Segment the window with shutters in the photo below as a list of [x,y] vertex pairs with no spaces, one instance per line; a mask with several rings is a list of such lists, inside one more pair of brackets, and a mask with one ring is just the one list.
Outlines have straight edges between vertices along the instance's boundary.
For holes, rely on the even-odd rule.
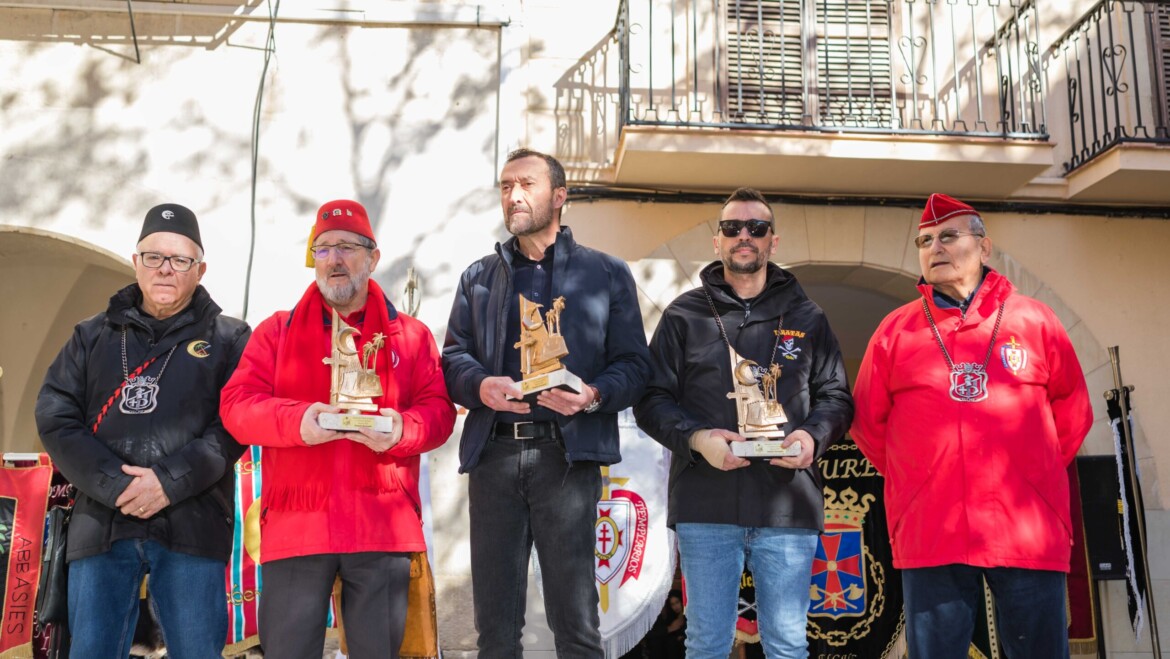
[[1170,137],[1170,4],[1159,4],[1156,8],[1157,32],[1157,45],[1155,53],[1155,82],[1160,115],[1157,118],[1157,126],[1158,136],[1163,138]]
[[726,5],[727,61],[727,107],[731,120],[764,124],[892,128],[890,5],[887,0],[729,0]]

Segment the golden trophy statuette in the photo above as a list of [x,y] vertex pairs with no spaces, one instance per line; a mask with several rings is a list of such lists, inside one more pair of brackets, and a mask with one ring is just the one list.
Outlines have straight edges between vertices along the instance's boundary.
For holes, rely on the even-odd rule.
[[736,401],[738,432],[749,440],[742,442],[731,442],[732,453],[738,457],[768,459],[799,455],[801,447],[798,443],[785,448],[781,441],[785,434],[779,426],[787,422],[787,417],[777,398],[777,382],[781,375],[780,366],[774,363],[765,369],[752,360],[744,359],[729,347],[734,390],[726,395]]
[[559,360],[570,354],[560,331],[561,314],[565,306],[564,296],[554,299],[552,308],[542,318],[540,311],[542,305],[532,302],[520,294],[520,337],[514,348],[521,349],[520,366],[522,379],[519,386],[526,400],[543,390],[554,388],[568,389],[578,393],[583,391],[585,385],[580,378],[566,369]]
[[318,424],[325,429],[343,431],[356,431],[361,428],[368,428],[388,434],[393,428],[393,418],[376,414],[365,414],[362,412],[379,412],[372,398],[381,396],[383,392],[380,380],[374,368],[377,353],[384,345],[384,335],[376,334],[363,346],[360,355],[356,347],[355,337],[359,335],[356,329],[344,323],[335,309],[332,314],[331,355],[322,359],[323,363],[331,367],[331,385],[330,404],[343,409],[344,413],[323,413],[318,416]]

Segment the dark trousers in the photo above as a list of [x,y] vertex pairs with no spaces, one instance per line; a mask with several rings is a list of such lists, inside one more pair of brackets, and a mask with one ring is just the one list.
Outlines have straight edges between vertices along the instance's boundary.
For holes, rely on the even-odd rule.
[[594,576],[594,529],[601,490],[600,471],[596,462],[566,464],[564,451],[557,439],[529,439],[491,438],[469,479],[470,536],[473,594],[480,659],[510,659],[522,657],[521,635],[524,624],[529,556],[534,543],[539,558],[546,613],[558,657],[596,659],[603,656],[599,630],[598,596]]
[[265,562],[262,569],[263,591],[259,606],[259,634],[265,656],[283,659],[320,659],[324,645],[329,602],[336,576],[340,574],[342,581],[341,611],[350,659],[398,658],[404,634],[410,573],[410,555],[405,553],[365,552],[363,553],[313,555]]
[[966,659],[974,630],[977,611],[984,606],[982,582],[985,577],[994,599],[998,635],[1008,659],[1067,659],[1069,652],[1065,597],[1065,574],[1060,572],[1010,568],[985,568],[953,564],[944,566],[902,570],[909,653],[911,658],[944,659]]

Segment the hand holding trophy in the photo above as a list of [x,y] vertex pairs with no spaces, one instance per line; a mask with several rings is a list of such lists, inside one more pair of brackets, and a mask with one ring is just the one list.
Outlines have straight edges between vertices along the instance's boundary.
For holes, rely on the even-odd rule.
[[736,399],[738,430],[748,441],[730,443],[734,455],[746,458],[768,459],[800,455],[800,443],[785,448],[781,441],[785,433],[778,427],[787,421],[786,415],[777,398],[777,382],[781,375],[781,367],[774,362],[764,370],[756,362],[742,358],[729,346],[734,388],[726,397]]
[[317,417],[318,423],[322,428],[341,431],[355,431],[361,428],[367,428],[387,434],[393,430],[394,419],[389,416],[381,416],[362,412],[378,412],[378,406],[373,402],[373,398],[383,396],[383,390],[375,366],[378,351],[384,346],[384,335],[376,334],[363,347],[359,356],[354,337],[359,335],[358,331],[341,320],[335,309],[332,313],[331,356],[322,359],[323,363],[330,366],[332,375],[330,397],[330,404],[345,411],[339,414],[323,413]]
[[520,316],[520,339],[513,347],[521,350],[520,368],[523,379],[519,384],[525,400],[532,400],[539,391],[559,387],[580,393],[586,387],[580,378],[566,369],[559,359],[570,354],[561,333],[560,317],[565,305],[564,297],[558,297],[553,302],[553,307],[542,319],[540,311],[542,305],[532,302],[520,294],[519,298]]

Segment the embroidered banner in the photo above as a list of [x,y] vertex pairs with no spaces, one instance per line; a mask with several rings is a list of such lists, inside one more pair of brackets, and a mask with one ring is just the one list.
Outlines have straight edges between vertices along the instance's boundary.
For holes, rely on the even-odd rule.
[[34,608],[40,571],[47,508],[52,469],[45,454],[36,466],[22,467],[5,467],[0,470],[0,567],[3,571],[4,599],[0,630],[0,659],[33,656],[33,638],[35,623]]
[[[621,657],[637,645],[650,629],[665,603],[675,572],[675,541],[673,532],[666,527],[667,503],[667,485],[670,461],[669,452],[637,427],[631,410],[626,409],[619,416],[622,462],[602,469],[603,490],[595,526],[595,575],[599,596],[600,630],[606,658]],[[532,559],[538,589],[543,597],[543,587],[539,558],[534,547]]]
[[619,657],[635,646],[652,626],[662,607],[672,583],[675,570],[675,549],[673,533],[666,526],[667,504],[667,485],[670,461],[670,452],[637,428],[631,410],[627,409],[619,415],[622,462],[602,469],[603,488],[595,530],[596,581],[599,593],[600,630],[607,657]]

